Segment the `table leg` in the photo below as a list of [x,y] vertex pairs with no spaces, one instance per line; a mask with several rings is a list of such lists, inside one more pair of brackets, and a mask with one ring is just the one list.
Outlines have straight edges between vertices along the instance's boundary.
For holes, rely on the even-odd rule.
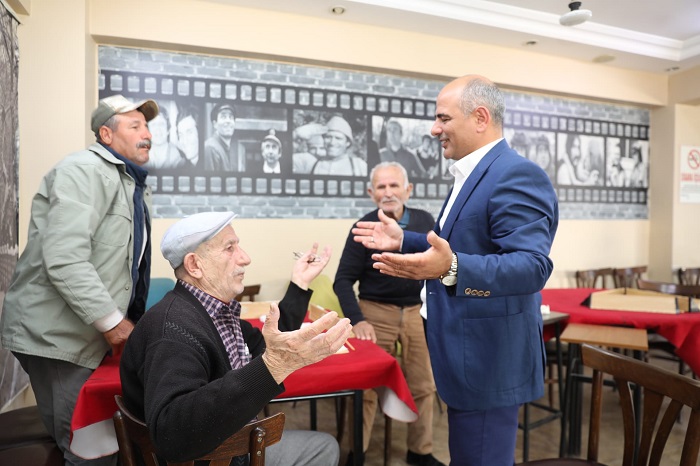
[[315,431],[317,430],[317,404],[316,399],[311,399],[310,402],[310,430]]
[[353,397],[353,408],[354,412],[353,429],[353,442],[354,466],[360,466],[364,464],[363,437],[363,390],[355,390]]
[[561,334],[561,326],[558,320],[555,324],[555,341],[557,364],[558,389],[560,424],[561,428],[560,439],[560,456],[561,456],[564,443],[563,438],[563,434],[565,430],[564,401],[564,392],[562,350],[561,342],[560,338]]
[[[578,380],[580,370],[582,370],[582,366],[579,362],[579,344],[569,343],[569,357],[567,375],[567,380],[565,388],[564,424],[568,421],[568,442],[565,441],[566,429],[562,431],[560,451],[560,456],[566,456],[577,455],[580,453],[581,413],[582,406],[581,397],[581,386]],[[566,451],[562,452],[562,445],[566,445]]]
[[[641,387],[635,383],[633,394],[633,404],[635,415],[635,433],[633,459],[633,463],[636,464],[639,452],[642,418]],[[643,361],[643,353],[638,350],[634,350],[633,353],[634,358]]]

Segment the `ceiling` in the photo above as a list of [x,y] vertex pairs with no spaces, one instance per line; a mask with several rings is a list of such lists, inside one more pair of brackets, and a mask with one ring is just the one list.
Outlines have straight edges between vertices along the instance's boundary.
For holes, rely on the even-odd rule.
[[[240,6],[284,12],[411,31],[513,48],[526,48],[533,52],[562,56],[614,66],[658,73],[675,73],[700,65],[700,0],[582,0],[581,9],[592,10],[592,19],[580,25],[567,27],[559,24],[559,16],[569,11],[569,0],[203,0]],[[335,6],[345,7],[345,13],[341,15],[332,14],[331,8]]]

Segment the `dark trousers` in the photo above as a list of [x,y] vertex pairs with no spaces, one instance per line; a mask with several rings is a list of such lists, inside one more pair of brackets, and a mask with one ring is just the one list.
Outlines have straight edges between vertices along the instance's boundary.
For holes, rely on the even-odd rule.
[[450,466],[513,466],[518,425],[518,417],[519,405],[480,411],[461,411],[448,407],[449,448],[451,461]]

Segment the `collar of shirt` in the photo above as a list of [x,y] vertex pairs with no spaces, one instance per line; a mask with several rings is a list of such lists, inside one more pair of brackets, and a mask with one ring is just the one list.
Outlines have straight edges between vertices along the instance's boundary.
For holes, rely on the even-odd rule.
[[410,213],[408,208],[404,205],[404,212],[401,218],[397,222],[402,229],[406,229],[410,221]]
[[465,156],[449,167],[449,171],[455,178],[455,182],[446,206],[439,220],[439,224],[441,229],[443,228],[448,215],[457,197],[468,177],[474,170],[477,165],[492,148],[504,138],[499,138]]
[[237,310],[238,317],[240,315],[240,304],[235,301],[235,300],[228,304],[216,298],[194,286],[182,280],[178,280],[186,289],[191,292],[203,306],[212,319],[216,318],[222,310],[226,310],[230,309],[235,315]]
[[269,167],[269,165],[265,162],[263,162],[263,172],[266,173],[278,174],[281,173],[281,169],[279,161],[278,161],[274,167]]
[[496,144],[500,142],[503,138],[500,138],[474,151],[456,162],[451,166],[449,168],[450,173],[455,177],[455,183],[466,180],[478,164],[483,158]]

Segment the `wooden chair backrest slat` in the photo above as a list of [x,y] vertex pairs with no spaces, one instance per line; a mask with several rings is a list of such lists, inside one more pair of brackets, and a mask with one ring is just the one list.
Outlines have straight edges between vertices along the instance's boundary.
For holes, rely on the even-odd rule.
[[[700,381],[689,378],[648,363],[590,345],[584,344],[582,348],[583,364],[593,369],[594,373],[593,393],[592,397],[590,435],[599,438],[600,424],[599,413],[602,396],[602,374],[610,374],[615,380],[620,398],[623,415],[625,445],[622,466],[631,466],[634,447],[635,427],[635,414],[632,399],[632,383],[642,387],[644,403],[640,437],[640,447],[637,464],[659,464],[671,430],[680,410],[684,406],[689,406],[691,413],[683,448],[680,466],[696,466],[700,449]],[[589,460],[596,460],[598,451],[591,452],[589,443]]]
[[[576,284],[577,288],[607,288],[607,277],[613,278],[613,268],[600,268],[598,269],[580,270],[576,271]],[[614,280],[611,281],[614,285]]]
[[647,272],[647,266],[636,266],[638,267],[618,268],[613,269],[613,276],[616,288],[636,288],[637,280],[642,278]]
[[[265,466],[265,449],[269,446],[279,442],[282,436],[285,419],[284,413],[277,413],[266,418],[248,423],[244,427],[220,444],[215,450],[192,461],[182,462],[168,462],[168,466],[192,466],[194,461],[209,460],[211,466],[228,466],[233,457],[250,454],[250,466]],[[141,457],[146,466],[158,466],[154,445],[152,443],[149,431],[145,423],[134,416],[127,409],[121,396],[116,394],[115,399],[117,403],[118,409],[113,418],[119,447],[119,456],[122,466],[138,466],[137,456]]]

